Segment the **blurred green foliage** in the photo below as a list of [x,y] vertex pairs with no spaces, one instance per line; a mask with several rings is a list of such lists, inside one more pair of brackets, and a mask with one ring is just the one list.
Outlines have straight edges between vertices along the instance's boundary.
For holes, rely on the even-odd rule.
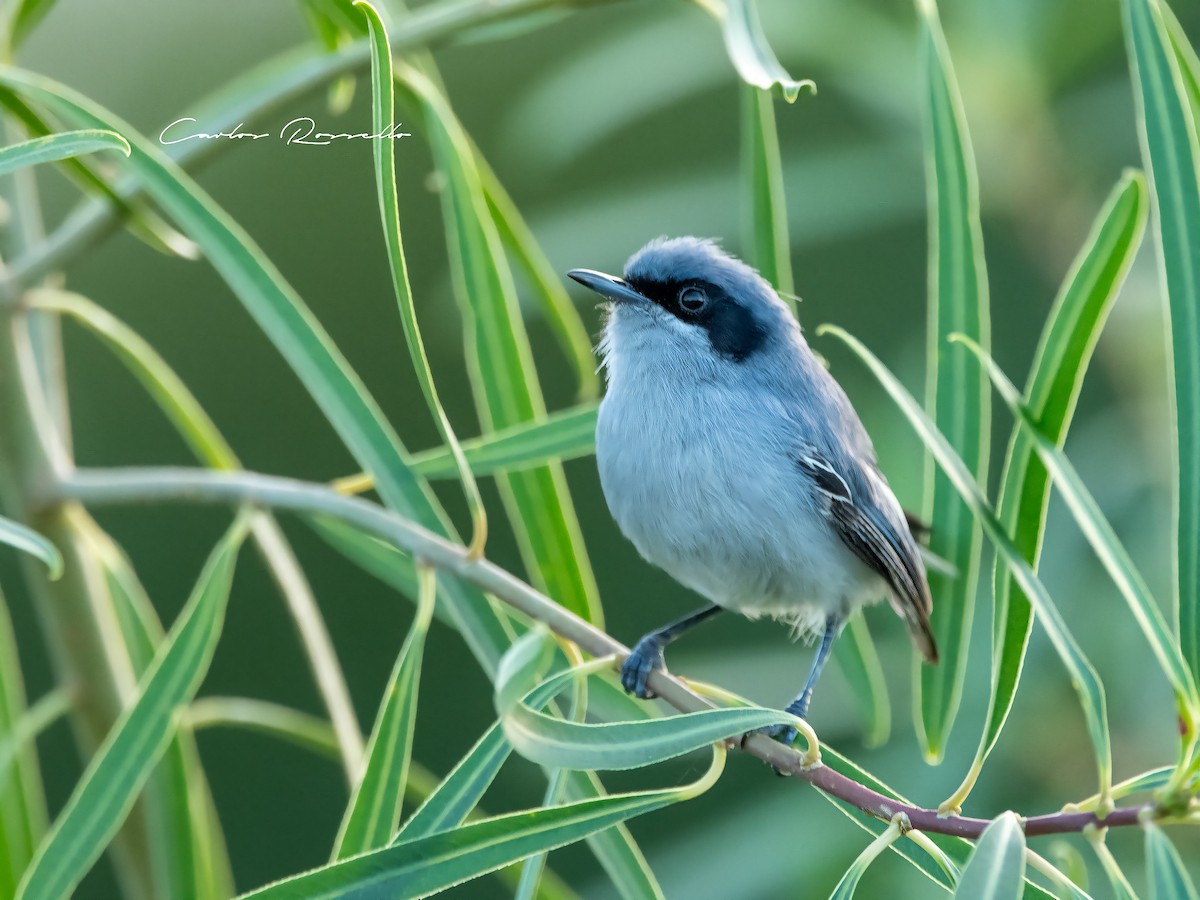
[[[536,28],[505,26],[433,50],[449,101],[559,272],[578,265],[612,271],[650,236],[688,233],[720,237],[729,249],[748,254],[739,162],[739,84],[716,27],[700,9],[681,2],[614,2],[540,20]],[[810,335],[823,321],[845,326],[918,392],[924,370],[926,234],[915,11],[908,5],[874,0],[759,0],[763,28],[789,71],[816,80],[820,93],[775,108],[799,316]],[[992,309],[992,353],[1008,373],[1026,372],[1057,287],[1117,175],[1141,160],[1119,8],[1115,0],[946,0],[942,12],[977,157]],[[359,142],[306,148],[266,139],[227,146],[199,174],[205,188],[255,239],[317,314],[414,450],[441,443],[405,356],[379,224],[370,149]],[[160,255],[122,232],[70,269],[69,286],[130,322],[182,375],[249,468],[321,481],[352,473],[355,466],[299,384],[209,266]],[[295,1],[184,4],[61,0],[21,48],[21,65],[78,88],[152,136],[237,73],[311,38]],[[1159,597],[1171,596],[1170,450],[1162,314],[1155,264],[1147,245],[1115,307],[1082,394],[1066,450]],[[796,792],[736,756],[715,788],[685,807],[669,807],[630,825],[668,897],[824,895],[863,848],[862,833],[808,792]],[[197,737],[231,853],[237,885],[247,888],[326,861],[348,795],[339,766],[250,732],[206,730]],[[1174,758],[1171,691],[1117,593],[1059,501],[1052,501],[1041,576],[1107,687],[1117,779]],[[1049,811],[1095,787],[1086,734],[1058,659],[1037,627],[1010,722],[967,808],[974,815]],[[974,629],[960,715],[938,769],[924,764],[909,718],[911,652],[900,622],[880,613],[870,618],[895,710],[892,741],[866,750],[855,703],[840,676],[830,676],[814,715],[821,736],[918,802],[933,805],[957,785],[984,724],[990,678],[987,628]],[[461,437],[480,433],[440,219],[439,180],[422,135],[396,142],[397,171],[412,292],[441,398]],[[80,465],[188,464],[189,452],[105,348],[70,323],[65,328],[75,449]],[[342,658],[360,722],[370,723],[414,609],[300,528],[288,527]],[[291,624],[257,556],[245,553],[204,695],[248,694],[318,713],[321,709]],[[564,463],[611,633],[628,641],[694,602],[683,589],[641,561],[608,517],[590,458]],[[413,759],[443,775],[494,718],[490,686],[455,633],[435,623],[426,641]],[[128,551],[164,622],[174,620],[224,521],[215,510],[105,510],[97,517]],[[781,628],[730,620],[673,649],[672,670],[722,685],[772,707],[784,701],[808,660]],[[835,342],[814,339],[865,420],[893,486],[909,508],[922,497],[922,446],[881,391]],[[55,683],[33,610],[8,553],[0,561],[29,696],[40,697]],[[245,129],[273,133],[294,116],[311,116],[326,130],[365,130],[371,118],[369,82],[362,76],[348,108],[332,113],[323,90],[290,102]],[[568,362],[518,272],[518,286],[549,409],[575,402]],[[50,809],[59,810],[82,771],[68,726],[56,724],[39,744]],[[545,786],[534,766],[514,759],[485,800],[492,813],[527,805]],[[579,844],[550,855],[552,868],[588,898],[613,895],[592,857]],[[926,897],[931,885],[907,866],[886,864],[865,871],[859,896]],[[73,205],[78,190],[55,172],[38,175],[51,226]],[[522,571],[521,548],[497,515],[486,555],[511,571]],[[1109,842],[1135,884],[1141,884],[1141,835],[1113,833]],[[116,891],[111,868],[101,863],[77,896],[107,898]],[[463,534],[471,521],[458,486],[436,486]],[[505,895],[500,882],[485,878],[449,893],[467,899]],[[1196,872],[1200,839],[1172,832],[1184,861]],[[1178,2],[1185,32],[1200,34],[1200,10]],[[1002,455],[1010,420],[998,409],[993,455]],[[1104,877],[1083,839],[1071,837],[1098,885]],[[705,764],[688,758],[672,771],[692,781]],[[635,773],[607,778],[610,787],[645,786]],[[490,510],[502,508],[493,482],[480,484]]]

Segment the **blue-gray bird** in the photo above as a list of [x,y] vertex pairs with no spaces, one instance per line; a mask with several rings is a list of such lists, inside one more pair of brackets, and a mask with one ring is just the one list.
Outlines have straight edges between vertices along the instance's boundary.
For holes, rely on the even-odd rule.
[[[622,668],[624,689],[644,699],[653,696],[646,683],[651,671],[664,667],[663,649],[683,632],[727,608],[752,618],[769,616],[821,640],[805,685],[786,710],[803,718],[836,637],[853,611],[886,596],[926,660],[936,664],[937,650],[929,624],[931,599],[912,521],[902,509],[879,468],[870,439],[842,389],[812,353],[793,315],[765,279],[707,239],[654,239],[628,260],[623,279],[582,268],[568,275],[610,301],[599,351],[608,383],[596,429],[596,456],[604,494],[616,522],[644,558],[711,602],[707,606],[640,639]],[[793,729],[779,729],[787,742],[795,737]]]

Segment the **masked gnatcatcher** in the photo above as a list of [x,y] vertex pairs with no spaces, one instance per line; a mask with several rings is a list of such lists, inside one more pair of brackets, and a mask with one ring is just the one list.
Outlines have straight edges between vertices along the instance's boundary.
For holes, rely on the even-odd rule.
[[653,696],[646,683],[651,671],[664,667],[663,648],[685,631],[725,609],[787,622],[800,634],[821,637],[807,682],[786,711],[806,718],[815,685],[847,617],[860,607],[887,597],[925,659],[936,664],[937,651],[929,623],[931,599],[913,528],[878,467],[871,441],[844,392],[813,354],[787,306],[757,272],[707,240],[685,237],[653,240],[628,260],[623,279],[581,268],[568,275],[610,301],[599,352],[608,383],[596,430],[596,456],[604,494],[616,522],[643,557],[710,601],[709,605],[640,639],[621,668],[624,688],[642,699]]

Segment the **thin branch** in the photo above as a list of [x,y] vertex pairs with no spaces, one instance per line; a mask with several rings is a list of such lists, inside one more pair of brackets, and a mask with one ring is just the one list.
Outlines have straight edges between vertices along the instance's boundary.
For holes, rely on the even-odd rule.
[[[368,501],[339,494],[328,487],[276,476],[176,468],[80,469],[57,484],[57,496],[43,498],[47,504],[67,499],[90,505],[117,505],[177,502],[230,505],[248,504],[300,512],[331,515],[389,542],[445,572],[459,576],[541,623],[593,656],[628,655],[628,649],[606,633],[584,621],[506,571],[485,560],[469,561],[464,549]],[[745,739],[742,749],[786,775],[793,775],[881,820],[889,821],[898,813],[906,813],[914,830],[976,839],[989,824],[989,820],[959,816],[940,816],[936,810],[908,805],[875,791],[823,765],[805,769],[799,753],[763,735],[754,734]],[[1101,819],[1091,812],[1054,813],[1023,819],[1027,836],[1076,832],[1092,826],[1104,828],[1139,824],[1139,816],[1155,809],[1152,803],[1119,808]],[[713,704],[693,692],[685,683],[661,670],[651,674],[649,685],[660,698],[682,713],[713,708]]]

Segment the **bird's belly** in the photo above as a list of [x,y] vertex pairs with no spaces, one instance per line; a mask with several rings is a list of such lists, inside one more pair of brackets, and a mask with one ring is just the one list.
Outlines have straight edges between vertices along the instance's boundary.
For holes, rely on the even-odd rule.
[[703,418],[678,409],[660,410],[635,422],[617,420],[602,407],[598,426],[597,461],[606,498],[619,527],[646,559],[713,602],[752,617],[767,615],[792,623],[801,631],[820,630],[828,614],[843,614],[885,595],[883,581],[848,550],[813,503],[780,435],[733,428],[706,427]]

